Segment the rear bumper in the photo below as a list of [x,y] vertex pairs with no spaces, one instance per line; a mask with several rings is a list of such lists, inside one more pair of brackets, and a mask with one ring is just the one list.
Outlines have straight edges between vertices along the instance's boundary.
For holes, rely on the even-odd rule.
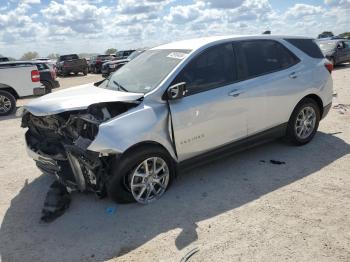
[[44,86],[40,87],[38,87],[33,89],[33,95],[36,96],[44,95],[46,94],[46,90]]
[[327,104],[329,105],[324,106],[323,111],[322,118],[320,119],[324,119],[328,114],[331,108],[332,104],[332,103]]

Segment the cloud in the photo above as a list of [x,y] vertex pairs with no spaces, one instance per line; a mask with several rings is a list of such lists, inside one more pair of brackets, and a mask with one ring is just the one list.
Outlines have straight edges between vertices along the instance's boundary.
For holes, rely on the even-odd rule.
[[171,1],[168,0],[119,0],[117,7],[117,9],[120,13],[125,14],[139,14],[152,12],[161,10],[161,9]]
[[65,0],[64,3],[59,3],[55,1],[51,1],[49,5],[41,11],[42,14],[49,26],[55,26],[68,27],[73,31],[79,33],[95,33],[103,30],[103,22],[104,18],[110,14],[110,10],[105,7],[98,7],[94,5],[88,3],[88,1],[78,4],[73,0]]
[[322,7],[318,6],[311,5],[305,4],[295,4],[293,7],[289,8],[285,14],[286,17],[289,18],[301,18],[307,16],[321,14],[325,11]]
[[324,0],[324,3],[327,5],[338,7],[347,8],[345,9],[350,9],[350,0]]

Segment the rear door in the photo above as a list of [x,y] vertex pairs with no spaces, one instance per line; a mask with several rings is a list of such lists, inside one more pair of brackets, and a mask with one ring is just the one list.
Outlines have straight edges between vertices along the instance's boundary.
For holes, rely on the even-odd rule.
[[246,105],[244,97],[240,96],[240,92],[236,86],[237,77],[237,73],[235,65],[235,56],[233,50],[232,43],[219,45],[209,48],[194,58],[189,63],[175,79],[172,84],[186,82],[188,92],[184,98],[169,101],[176,147],[178,155],[180,161],[200,154],[238,139],[246,137],[247,133],[246,116]]
[[339,41],[337,44],[337,63],[341,63],[349,61],[348,60],[348,48],[346,46],[344,41]]
[[252,135],[279,125],[288,121],[291,109],[295,104],[295,100],[291,95],[298,93],[298,86],[305,86],[301,82],[300,74],[303,74],[302,69],[298,64],[300,60],[288,50],[279,42],[272,40],[249,40],[234,43],[235,49],[238,56],[239,74],[238,78],[242,87],[243,92],[247,91],[246,95],[247,109],[247,125],[248,135]]
[[350,62],[350,41],[344,41],[344,43],[346,54],[346,61],[343,62]]

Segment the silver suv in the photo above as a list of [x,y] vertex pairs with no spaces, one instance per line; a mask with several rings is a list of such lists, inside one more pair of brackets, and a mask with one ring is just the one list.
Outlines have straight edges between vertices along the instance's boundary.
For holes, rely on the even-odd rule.
[[321,119],[327,115],[332,103],[332,66],[324,57],[312,38],[264,36],[236,36],[202,38],[171,43],[148,50],[127,64],[105,80],[56,92],[37,99],[26,105],[23,111],[22,127],[29,128],[25,135],[29,154],[42,172],[55,175],[60,183],[73,190],[92,191],[98,194],[106,194],[119,203],[136,201],[145,205],[161,197],[170,185],[180,167],[193,163],[203,163],[204,157],[219,156],[227,152],[232,152],[273,137],[285,136],[296,145],[306,144],[314,137]]

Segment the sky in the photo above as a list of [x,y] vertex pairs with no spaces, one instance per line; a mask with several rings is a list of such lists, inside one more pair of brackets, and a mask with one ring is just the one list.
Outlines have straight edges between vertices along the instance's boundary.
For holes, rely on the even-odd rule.
[[271,30],[272,34],[299,35],[316,37],[320,33],[324,31],[331,31],[336,34],[350,30],[350,0],[191,0],[21,0],[0,0],[0,55],[19,58],[27,51],[37,51],[43,58],[51,53],[65,54],[70,53],[103,53],[107,48],[125,49],[143,47],[150,47],[178,40],[214,35],[251,34],[260,34],[266,30]]

